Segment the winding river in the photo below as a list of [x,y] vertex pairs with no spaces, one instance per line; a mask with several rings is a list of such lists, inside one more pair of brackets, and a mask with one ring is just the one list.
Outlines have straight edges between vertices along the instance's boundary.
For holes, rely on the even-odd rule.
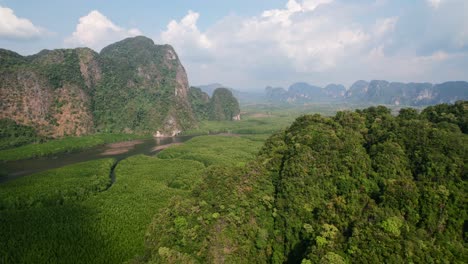
[[[72,164],[82,162],[98,159],[111,157],[117,160],[117,162],[131,156],[140,154],[149,155],[153,155],[163,149],[171,145],[183,143],[194,136],[180,136],[182,137],[164,138],[154,138],[114,143],[97,146],[79,152],[63,153],[57,154],[50,156],[32,159],[7,162],[0,164],[9,174],[6,176],[0,177],[0,183],[6,182],[11,180],[31,174]],[[117,163],[113,166],[115,167]]]

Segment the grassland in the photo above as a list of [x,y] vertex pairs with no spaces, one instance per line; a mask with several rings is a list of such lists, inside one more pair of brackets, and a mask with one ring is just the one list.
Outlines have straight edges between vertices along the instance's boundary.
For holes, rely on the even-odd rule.
[[[0,186],[0,198],[4,206],[0,208],[0,263],[121,263],[144,253],[144,237],[155,214],[167,205],[174,196],[187,197],[194,186],[202,179],[207,165],[241,165],[248,161],[260,148],[267,135],[247,135],[245,136],[206,136],[193,138],[182,145],[172,147],[161,152],[158,157],[152,157],[140,155],[131,157],[118,163],[115,170],[116,182],[109,188],[102,189],[101,181],[108,183],[112,159],[105,159],[77,164],[21,178]],[[66,194],[70,199],[56,199],[55,194]]]
[[[287,127],[298,117],[305,114],[319,114],[327,116],[332,116],[338,111],[351,110],[368,107],[368,105],[361,105],[330,103],[317,103],[306,105],[292,105],[290,104],[276,105],[266,103],[264,104],[258,104],[242,105],[241,120],[236,122],[228,121],[203,121],[199,123],[197,128],[184,131],[183,135],[201,135],[221,133],[246,134],[271,134]],[[392,110],[397,114],[398,107],[393,106]]]
[[266,113],[256,110],[251,112],[244,112],[242,115],[242,120],[233,122],[234,121],[204,121],[200,122],[197,128],[191,129],[183,132],[184,135],[202,135],[222,133],[245,134],[271,134],[279,130],[286,128],[300,113],[294,113],[282,115]]
[[148,137],[148,136],[125,134],[95,134],[95,135],[76,137],[68,137],[60,139],[48,141],[43,143],[26,145],[19,147],[0,151],[0,161],[10,161],[17,160],[47,156],[60,153],[77,151],[108,143],[123,141]]
[[246,161],[250,160],[255,156],[262,145],[267,136],[258,135],[255,137],[227,136],[223,136],[202,136],[196,137],[188,141],[184,144],[172,147],[162,151],[158,155],[159,158],[164,159],[175,159],[194,160],[202,163],[206,166],[215,165],[240,166],[244,165]]

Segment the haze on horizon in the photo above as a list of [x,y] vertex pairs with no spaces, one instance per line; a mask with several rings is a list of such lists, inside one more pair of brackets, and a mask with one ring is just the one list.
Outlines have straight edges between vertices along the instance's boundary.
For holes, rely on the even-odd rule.
[[155,3],[151,1],[142,1],[130,4],[125,1],[117,1],[111,6],[91,1],[70,2],[0,0],[0,48],[10,49],[24,55],[34,54],[43,49],[70,48],[86,46],[98,51],[107,45],[127,37],[142,35],[150,37],[158,44],[172,44],[185,66],[191,85],[218,83],[241,90],[252,89],[262,89],[267,85],[288,87],[292,82],[303,81],[318,85],[340,83],[346,86],[359,79],[384,79],[392,81],[438,83],[451,80],[468,80],[468,21],[465,17],[468,12],[468,0],[418,0],[414,1],[394,0],[283,0],[250,2],[245,0],[228,3],[216,1],[172,1],[168,3]]

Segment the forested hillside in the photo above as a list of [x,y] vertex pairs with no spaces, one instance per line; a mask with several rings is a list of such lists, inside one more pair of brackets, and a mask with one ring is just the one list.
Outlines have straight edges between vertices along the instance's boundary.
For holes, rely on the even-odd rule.
[[151,39],[141,36],[124,40],[105,47],[100,54],[103,67],[102,80],[97,87],[93,97],[94,107],[93,111],[96,119],[97,127],[100,131],[108,131],[113,132],[117,131],[145,133],[154,133],[158,131],[168,135],[176,134],[181,130],[191,127],[196,123],[188,99],[188,81],[186,73],[173,48],[168,45],[155,45]]
[[196,121],[188,99],[188,81],[186,73],[174,49],[168,45],[155,45],[151,39],[141,36],[129,38],[107,46],[99,54],[88,48],[45,50],[31,56],[22,56],[11,51],[0,49],[0,119],[6,119],[1,122],[14,122],[18,125],[33,127],[36,134],[46,137],[78,136],[100,132],[150,134],[158,132],[164,135],[172,135],[195,125]]
[[145,255],[138,258],[137,262],[188,263],[425,263],[462,263],[467,260],[466,235],[468,195],[467,181],[468,145],[467,127],[468,101],[430,107],[419,113],[413,109],[401,109],[399,116],[392,116],[389,109],[380,106],[354,111],[339,112],[333,117],[306,115],[299,118],[287,129],[270,137],[254,160],[243,167],[210,166],[203,174],[202,181],[188,198],[174,198],[168,207],[156,215],[147,236],[147,250]]
[[230,121],[235,120],[240,120],[240,110],[239,103],[230,90],[226,88],[216,88],[213,92],[211,99],[208,94],[204,92],[199,88],[195,87],[190,87],[189,94],[189,100],[191,104],[193,111],[195,115],[198,120]]

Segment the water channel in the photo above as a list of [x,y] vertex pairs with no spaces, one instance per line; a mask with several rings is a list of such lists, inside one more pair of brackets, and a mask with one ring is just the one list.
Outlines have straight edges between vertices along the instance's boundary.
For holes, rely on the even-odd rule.
[[0,163],[0,165],[7,174],[6,176],[0,177],[0,183],[6,182],[24,176],[43,171],[77,163],[98,159],[111,157],[117,160],[118,162],[128,157],[140,154],[149,155],[153,155],[165,147],[175,144],[179,144],[188,140],[194,136],[180,136],[182,137],[160,138],[154,138],[114,143],[97,146],[82,151],[76,152],[55,154],[51,156],[15,161]]

